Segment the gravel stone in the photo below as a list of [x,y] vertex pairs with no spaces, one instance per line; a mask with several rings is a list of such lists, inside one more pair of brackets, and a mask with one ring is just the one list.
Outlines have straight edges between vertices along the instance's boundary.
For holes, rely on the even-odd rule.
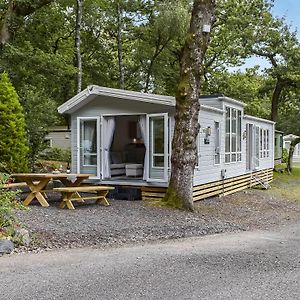
[[5,239],[1,240],[0,241],[0,256],[2,256],[4,254],[10,254],[14,249],[14,245],[12,241]]
[[275,195],[266,191],[252,189],[221,198],[212,198],[195,203],[195,213],[159,207],[145,201],[110,200],[111,206],[96,205],[93,200],[82,203],[75,203],[75,210],[59,209],[59,195],[52,193],[48,194],[50,206],[46,208],[42,207],[35,201],[30,207],[29,211],[17,211],[18,218],[25,227],[34,237],[30,246],[17,249],[16,252],[33,251],[37,252],[60,248],[120,246],[126,243],[142,243],[148,241],[183,238],[228,232],[258,229],[267,229],[273,226],[292,222],[299,219],[300,211],[300,201],[293,201],[279,198]]

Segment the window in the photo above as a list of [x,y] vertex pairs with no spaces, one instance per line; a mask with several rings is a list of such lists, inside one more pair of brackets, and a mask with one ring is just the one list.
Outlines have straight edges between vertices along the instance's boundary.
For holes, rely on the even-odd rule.
[[270,134],[269,130],[266,130],[261,128],[259,132],[260,132],[259,141],[259,157],[262,158],[266,158],[270,157]]
[[264,130],[260,129],[260,149],[259,147],[260,151],[260,156],[258,157],[263,158],[263,131]]
[[200,130],[196,138],[196,144],[197,150],[196,163],[195,168],[199,168],[200,156]]
[[151,125],[152,129],[152,144],[153,166],[151,167],[164,167],[164,119],[162,118],[155,118],[157,119],[152,119]]
[[218,122],[213,123],[216,125],[214,126],[215,132],[215,145],[214,162],[216,164],[220,164],[220,123]]
[[258,167],[259,165],[260,150],[260,146],[259,141],[260,143],[260,130],[259,126],[255,126],[255,167]]
[[226,106],[225,139],[225,163],[240,161],[241,161],[241,111],[233,108],[227,107]]

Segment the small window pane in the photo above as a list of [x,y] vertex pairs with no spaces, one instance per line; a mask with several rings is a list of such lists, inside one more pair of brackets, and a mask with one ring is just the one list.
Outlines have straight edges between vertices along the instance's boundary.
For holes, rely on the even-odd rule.
[[162,156],[155,156],[153,157],[154,161],[154,167],[164,167],[164,157]]
[[237,150],[238,152],[241,151],[241,111],[238,111],[237,130]]
[[225,143],[225,152],[230,152],[230,134],[226,134]]
[[225,154],[225,163],[229,163],[230,161],[230,154]]
[[226,110],[226,127],[225,125],[226,129],[226,133],[230,133],[230,108],[227,107]]
[[232,143],[231,152],[236,152],[237,150],[236,144],[237,140],[237,139],[236,135],[232,135]]
[[158,118],[160,119],[153,119],[153,126],[154,144],[154,153],[158,154],[159,153],[164,153],[164,119],[162,118]]

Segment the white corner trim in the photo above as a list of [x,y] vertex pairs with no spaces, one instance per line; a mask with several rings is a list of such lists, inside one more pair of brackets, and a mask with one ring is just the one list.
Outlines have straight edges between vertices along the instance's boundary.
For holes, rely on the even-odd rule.
[[225,112],[224,110],[210,106],[202,104],[200,105],[200,109],[208,110],[211,111],[216,112],[222,114]]
[[245,103],[238,100],[236,100],[232,98],[224,96],[220,96],[217,98],[221,101],[223,101],[234,104],[244,107],[247,105]]
[[261,118],[248,115],[244,115],[244,119],[247,119],[255,121],[260,121],[266,123],[272,124],[276,124],[276,122],[269,120]]

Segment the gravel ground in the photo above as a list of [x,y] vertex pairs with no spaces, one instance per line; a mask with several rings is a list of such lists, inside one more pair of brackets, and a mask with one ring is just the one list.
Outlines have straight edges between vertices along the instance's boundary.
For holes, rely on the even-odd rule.
[[38,252],[55,248],[62,248],[118,246],[127,243],[131,243],[198,236],[225,232],[257,229],[267,229],[275,225],[292,223],[300,220],[300,201],[283,199],[271,192],[258,190],[246,190],[246,191],[222,198],[213,198],[202,201],[196,203],[196,212],[192,213],[178,210],[162,208],[143,201],[110,200],[111,206],[107,207],[90,203],[78,203],[75,210],[59,209],[59,195],[49,194],[50,207],[44,208],[33,202],[29,211],[18,211],[17,216],[24,225],[35,237],[35,245],[30,248],[19,248],[16,252],[31,251]]

